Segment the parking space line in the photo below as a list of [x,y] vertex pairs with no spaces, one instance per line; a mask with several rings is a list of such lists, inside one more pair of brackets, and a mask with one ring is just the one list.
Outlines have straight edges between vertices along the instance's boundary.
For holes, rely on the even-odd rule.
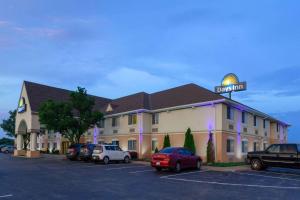
[[137,168],[148,167],[150,166],[130,166],[126,167],[120,167],[112,168],[104,169],[108,171],[113,170],[117,170],[124,169]]
[[255,176],[270,178],[285,180],[298,181],[300,181],[299,179],[295,179],[283,177],[270,176],[266,175],[258,174],[250,173],[246,173],[242,172],[244,173],[236,172],[232,172],[234,173],[242,175]]
[[296,174],[286,173],[282,172],[284,173],[279,172],[267,171],[264,171],[260,172],[255,172],[258,173],[265,173],[278,174],[291,176],[300,177],[300,174]]
[[6,198],[14,196],[11,194],[6,194],[8,195],[4,195],[0,196],[0,198]]
[[159,178],[167,178],[180,175],[183,175],[195,173],[201,173],[206,172],[211,170],[203,170],[201,171],[196,171],[184,173],[173,174],[171,175],[162,176]]
[[194,180],[188,179],[172,178],[168,178],[168,177],[164,179],[171,180],[181,181],[188,182],[202,183],[209,184],[222,185],[233,186],[237,186],[252,187],[265,188],[282,189],[300,189],[300,187],[286,187],[276,186],[260,185],[244,184],[232,183],[220,182],[208,181]]
[[152,172],[156,171],[152,169],[150,170],[144,170],[138,171],[130,172],[128,173],[134,174],[138,173],[152,171]]

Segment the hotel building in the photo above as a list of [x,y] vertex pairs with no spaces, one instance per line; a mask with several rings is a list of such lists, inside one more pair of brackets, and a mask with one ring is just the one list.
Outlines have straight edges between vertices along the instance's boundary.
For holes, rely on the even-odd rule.
[[[105,115],[100,127],[89,130],[81,139],[81,143],[111,143],[118,144],[123,150],[136,151],[140,158],[149,158],[156,148],[162,149],[164,137],[167,133],[170,137],[171,146],[183,146],[186,129],[191,128],[196,148],[196,154],[206,160],[206,149],[209,135],[212,135],[214,145],[216,162],[226,162],[243,161],[248,151],[261,150],[274,143],[286,143],[288,124],[262,112],[213,92],[195,84],[189,84],[149,94],[142,92],[115,99],[111,99],[95,96],[95,108]],[[47,100],[62,101],[67,101],[71,91],[25,81],[21,88],[19,111],[16,117],[17,148],[15,156],[24,155],[30,157],[38,157],[40,150],[58,150],[64,154],[70,142],[58,133],[43,130],[43,126],[39,123],[38,110],[39,106]],[[23,134],[30,134],[30,146],[27,150],[23,150]]]

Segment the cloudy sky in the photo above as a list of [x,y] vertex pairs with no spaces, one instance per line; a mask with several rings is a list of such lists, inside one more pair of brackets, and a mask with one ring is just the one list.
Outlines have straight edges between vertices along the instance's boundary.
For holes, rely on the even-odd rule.
[[7,117],[6,113],[17,106],[22,81],[26,80],[71,89],[81,86],[85,87],[91,94],[113,98],[140,91],[152,92],[192,82],[213,90],[215,85],[219,85],[224,74],[231,72],[237,73],[241,81],[248,81],[248,88],[246,92],[234,93],[233,98],[291,123],[289,141],[300,141],[300,28],[299,1],[264,0],[252,1],[222,1],[206,0],[200,1],[162,0],[141,1],[87,0],[83,1],[65,0],[22,0],[0,0],[0,120]]

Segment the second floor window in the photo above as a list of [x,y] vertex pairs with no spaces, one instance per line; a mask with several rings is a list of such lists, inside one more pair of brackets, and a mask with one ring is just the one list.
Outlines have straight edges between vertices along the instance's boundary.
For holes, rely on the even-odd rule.
[[132,125],[137,123],[137,114],[132,114],[128,115],[128,125]]
[[243,124],[247,123],[246,120],[247,122],[246,117],[246,113],[244,112],[242,112],[242,123],[245,123]]
[[266,128],[266,120],[264,118],[263,123],[263,128]]
[[229,119],[233,120],[233,109],[229,106],[227,106],[227,119]]
[[117,122],[117,117],[113,117],[112,120],[112,127],[116,127],[118,125]]
[[152,124],[158,124],[159,122],[159,114],[157,113],[153,113],[152,116]]
[[99,128],[104,128],[104,125],[105,121],[106,120],[102,119],[99,124]]
[[277,122],[277,132],[279,132],[279,124]]
[[254,115],[253,121],[253,125],[256,126],[257,126],[257,116]]

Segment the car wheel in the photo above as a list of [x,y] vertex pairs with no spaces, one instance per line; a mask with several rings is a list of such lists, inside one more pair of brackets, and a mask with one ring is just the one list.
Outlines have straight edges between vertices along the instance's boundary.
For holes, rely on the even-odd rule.
[[178,173],[181,171],[181,166],[180,162],[177,162],[175,168],[175,172]]
[[253,159],[251,162],[251,168],[254,170],[261,170],[263,167],[262,162],[258,159]]
[[109,159],[106,155],[106,157],[104,157],[103,161],[106,166],[109,162]]
[[199,170],[201,169],[202,165],[201,161],[199,159],[196,164],[196,169]]
[[127,156],[125,156],[124,161],[124,163],[129,163],[130,161],[129,157]]
[[158,167],[156,167],[156,171],[158,171],[158,172],[162,170],[162,168]]

